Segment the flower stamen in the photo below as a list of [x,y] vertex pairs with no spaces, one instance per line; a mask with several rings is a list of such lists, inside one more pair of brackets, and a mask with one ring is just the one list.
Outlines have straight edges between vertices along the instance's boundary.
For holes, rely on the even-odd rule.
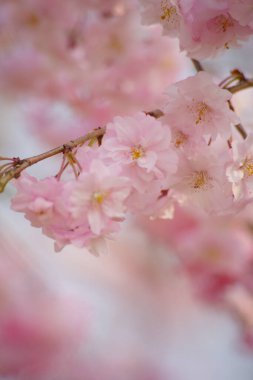
[[136,160],[143,157],[145,153],[141,145],[137,145],[139,146],[135,146],[131,148],[131,156],[132,160]]
[[204,102],[197,102],[195,109],[196,109],[197,116],[196,121],[195,120],[196,125],[205,120],[205,119],[207,115],[210,111],[210,109],[206,103]]
[[234,26],[234,23],[231,17],[223,15],[221,15],[216,18],[216,24],[218,28],[218,31],[221,32],[225,33],[228,29]]
[[174,144],[175,147],[178,148],[185,144],[187,142],[188,138],[188,136],[182,132],[180,131],[178,131],[175,136],[173,140]]
[[194,190],[204,190],[208,188],[210,184],[211,176],[210,178],[207,172],[208,171],[194,171],[191,186],[192,186]]
[[103,202],[105,198],[105,194],[101,192],[96,192],[93,194],[93,198],[95,202],[99,205],[101,205]]
[[162,12],[160,18],[160,19],[164,21],[165,20],[169,21],[172,17],[177,16],[177,10],[175,6],[168,6],[168,4],[166,0],[163,0],[161,3],[161,8]]
[[241,169],[242,169],[245,176],[248,177],[252,176],[253,174],[253,160],[251,159],[246,158],[244,161],[244,162],[241,167]]

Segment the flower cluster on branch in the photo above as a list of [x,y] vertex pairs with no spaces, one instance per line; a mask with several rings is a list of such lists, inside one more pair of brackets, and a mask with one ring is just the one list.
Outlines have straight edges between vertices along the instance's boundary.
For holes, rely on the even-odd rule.
[[[252,9],[249,1],[215,1],[205,2],[174,0],[129,2],[113,0],[109,2],[62,2],[61,18],[56,10],[57,4],[36,0],[32,4],[9,2],[4,2],[0,9],[1,18],[6,28],[0,40],[5,47],[0,61],[1,67],[2,88],[13,94],[23,93],[34,94],[42,101],[56,99],[84,116],[92,128],[95,122],[103,122],[105,126],[40,155],[25,159],[1,157],[1,161],[8,161],[0,167],[0,190],[3,191],[7,183],[14,177],[17,193],[12,202],[12,206],[16,211],[23,212],[33,225],[42,229],[43,233],[54,239],[57,251],[69,243],[97,251],[105,248],[105,241],[116,233],[128,213],[153,217],[164,217],[176,204],[204,215],[231,215],[237,213],[252,201],[251,185],[253,169],[252,137],[250,133],[245,141],[240,141],[241,136],[233,133],[234,125],[245,139],[247,135],[234,111],[231,101],[233,93],[252,86],[252,80],[247,78],[238,70],[232,71],[230,76],[218,85],[212,77],[205,72],[197,59],[210,57],[237,44],[253,34]],[[171,85],[162,94],[162,81],[167,72],[164,63],[167,47],[170,43],[165,34],[179,38],[181,49],[186,50],[198,71],[196,75]],[[55,176],[40,181],[22,171],[30,166],[59,153],[63,154],[61,167]],[[160,110],[145,113],[138,111],[138,97],[142,106],[158,105]],[[45,36],[45,29],[52,31],[50,41]],[[13,71],[12,67],[21,56],[21,63]],[[11,37],[17,29],[21,31],[14,41]],[[149,62],[152,56],[152,62],[140,71],[144,61]],[[152,23],[161,23],[164,28],[164,37],[161,27]],[[19,44],[25,44],[26,48],[20,51]],[[123,78],[124,82],[120,88],[118,84]],[[72,168],[72,175],[67,171]],[[38,78],[43,78],[43,83]]]

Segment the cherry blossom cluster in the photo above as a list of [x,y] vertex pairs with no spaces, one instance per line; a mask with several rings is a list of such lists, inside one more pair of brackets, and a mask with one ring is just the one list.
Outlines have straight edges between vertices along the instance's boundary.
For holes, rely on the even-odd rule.
[[[59,172],[55,176],[39,180],[24,172],[15,182],[17,192],[12,202],[13,209],[20,212],[46,235],[53,239],[57,251],[69,244],[87,248],[96,253],[106,250],[106,242],[119,232],[123,221],[130,215],[141,215],[151,218],[173,218],[174,209],[180,207],[203,218],[231,216],[240,212],[252,203],[253,153],[251,133],[244,141],[234,130],[240,122],[231,103],[232,95],[227,84],[236,79],[232,76],[218,85],[208,73],[201,71],[196,75],[169,85],[176,67],[171,68],[170,39],[162,34],[163,29],[168,35],[178,37],[182,48],[193,58],[206,58],[223,49],[234,45],[252,34],[252,5],[246,0],[196,2],[179,0],[163,1],[91,1],[57,2],[34,0],[30,2],[4,1],[0,7],[0,19],[3,32],[0,36],[1,55],[0,64],[1,88],[10,94],[21,95],[29,106],[30,112],[43,128],[42,134],[50,136],[51,142],[56,138],[47,112],[52,105],[64,106],[59,113],[70,112],[69,119],[60,137],[72,134],[77,124],[81,134],[100,125],[105,126],[105,132],[101,139],[90,140],[87,146],[80,144],[74,149],[67,146]],[[160,108],[159,112],[142,112],[151,110],[150,106]],[[240,72],[239,81],[244,76]]]
[[175,203],[206,216],[233,215],[243,209],[253,198],[250,190],[253,162],[251,136],[242,142],[240,134],[230,141],[233,125],[239,122],[238,118],[229,106],[231,93],[215,84],[210,75],[201,71],[197,75],[188,78],[169,87],[164,97],[162,117],[158,120],[152,116],[141,112],[131,116],[116,116],[112,122],[107,124],[101,145],[81,147],[72,159],[79,165],[79,173],[75,173],[77,178],[69,175],[59,176],[38,180],[24,173],[16,182],[17,192],[11,206],[17,211],[23,212],[35,227],[41,227],[44,233],[55,240],[57,250],[70,243],[81,247],[85,246],[96,252],[105,249],[106,240],[119,230],[121,222],[126,219],[128,213],[153,217],[165,217],[172,214]]
[[77,179],[73,178],[60,180],[54,177],[44,179],[40,181],[26,174],[22,175],[16,182],[18,191],[12,203],[14,209],[25,213],[26,217],[37,227],[41,227],[44,233],[55,239],[57,250],[67,244],[72,243],[78,246],[89,246],[94,249],[101,248],[106,237],[119,230],[119,223],[125,219],[127,211],[135,212],[152,213],[158,210],[162,205],[166,204],[167,196],[161,196],[161,191],[167,188],[170,180],[170,174],[176,172],[177,158],[170,142],[170,132],[168,127],[163,125],[156,119],[143,113],[139,113],[132,117],[116,117],[113,122],[108,124],[106,134],[100,147],[80,148],[75,158],[82,170]]
[[185,50],[190,57],[197,59],[204,59],[215,55],[220,51],[225,50],[238,45],[239,42],[246,39],[252,34],[253,22],[253,6],[251,0],[213,0],[209,1],[189,0],[163,0],[159,1],[153,0],[140,0],[141,8],[143,16],[143,21],[148,24],[157,23],[162,23],[164,27],[165,32],[171,36],[179,38],[181,49]]

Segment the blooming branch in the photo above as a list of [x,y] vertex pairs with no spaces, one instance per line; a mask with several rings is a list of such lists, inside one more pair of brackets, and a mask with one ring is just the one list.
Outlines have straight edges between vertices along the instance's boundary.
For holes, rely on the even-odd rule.
[[[0,160],[11,161],[4,165],[0,166],[0,193],[2,193],[8,183],[13,179],[19,177],[22,171],[35,164],[48,158],[52,157],[61,153],[66,154],[71,153],[73,149],[81,146],[87,142],[93,143],[94,140],[96,140],[100,143],[105,133],[106,129],[105,127],[101,128],[98,128],[91,132],[74,140],[72,140],[60,146],[38,155],[22,159],[18,157],[13,158],[1,157],[0,155]],[[145,114],[153,117],[157,119],[164,115],[162,111],[158,109],[151,111]],[[64,164],[62,169],[65,169]],[[60,174],[61,176],[61,169]]]
[[18,158],[11,159],[12,162],[5,164],[0,167],[0,192],[3,192],[8,182],[15,178],[18,178],[23,170],[41,161],[59,154],[68,152],[77,147],[81,146],[85,143],[92,140],[96,139],[98,140],[102,138],[105,133],[105,128],[98,128],[93,131],[87,134],[60,146],[48,151],[38,155],[22,159]]

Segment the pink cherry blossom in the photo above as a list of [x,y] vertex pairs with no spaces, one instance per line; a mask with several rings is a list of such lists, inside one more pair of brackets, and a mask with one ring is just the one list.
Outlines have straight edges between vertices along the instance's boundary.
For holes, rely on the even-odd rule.
[[[92,232],[98,235],[108,227],[108,221],[121,221],[124,219],[126,209],[125,202],[130,192],[130,185],[127,178],[116,175],[115,168],[106,167],[100,160],[94,160],[91,164],[89,172],[83,172],[74,185],[70,196],[71,212],[74,219],[88,220],[89,225]],[[114,171],[114,175],[112,175],[112,171]]]
[[25,212],[26,218],[30,220],[33,226],[38,226],[49,221],[53,217],[54,209],[54,204],[55,200],[59,197],[62,191],[63,187],[62,183],[58,181],[53,177],[50,177],[40,181],[33,177],[25,173],[23,173],[19,180],[16,183],[17,193],[15,197],[12,201],[12,208],[16,211]]
[[[73,179],[65,182],[59,181],[55,178],[47,178],[41,181],[37,180],[33,177],[26,174],[22,175],[16,182],[16,186],[18,191],[12,202],[12,206],[16,211],[23,212],[28,220],[30,220],[33,226],[42,228],[43,233],[55,240],[55,246],[56,250],[60,250],[66,245],[71,243],[79,247],[90,246],[93,253],[98,253],[96,247],[101,251],[106,251],[106,238],[115,232],[119,230],[119,221],[123,221],[125,217],[126,207],[126,200],[131,190],[130,184],[128,178],[116,175],[119,171],[115,166],[113,167],[114,175],[111,174],[112,167],[107,167],[97,159],[90,162],[89,169],[81,174],[77,180]],[[84,156],[88,157],[95,154],[90,148]]]
[[238,45],[239,41],[247,39],[252,33],[251,29],[247,26],[241,25],[230,13],[230,1],[227,0],[221,1],[212,0],[207,2],[200,2],[197,0],[186,1],[180,0],[180,7],[184,21],[180,36],[180,44],[182,49],[186,50],[191,57],[198,59],[204,59],[208,57],[216,55],[217,53]]
[[179,157],[179,162],[174,184],[170,187],[175,191],[175,197],[183,204],[191,209],[196,209],[197,212],[211,214],[225,214],[231,212],[235,212],[234,198],[231,185],[226,175],[226,168],[231,159],[230,153],[225,147],[213,142],[210,146],[204,145],[200,146],[191,156],[187,156],[183,151]]
[[140,190],[149,182],[158,178],[161,182],[167,179],[171,174],[175,172],[177,163],[177,158],[171,143],[171,134],[168,126],[164,126],[157,120],[150,116],[143,113],[139,113],[132,117],[116,117],[113,122],[108,124],[106,134],[103,141],[103,148],[105,152],[105,157],[111,158],[115,162],[122,166],[122,172],[134,181],[133,186]]
[[178,0],[163,0],[159,1],[151,0],[140,0],[142,17],[144,22],[148,24],[156,23],[160,22],[163,26],[166,32],[171,36],[178,36],[180,32],[180,28],[182,20],[179,4]]
[[[228,102],[231,98],[231,94],[227,90],[223,90],[213,83],[212,77],[208,74],[204,72],[199,72],[196,76],[190,77],[171,86],[167,89],[166,96],[166,104],[164,110],[166,119],[173,127],[173,128],[186,135],[199,136],[208,136],[215,139],[219,134],[228,139],[231,134],[231,129],[230,124],[238,122],[237,116],[229,109]],[[181,140],[185,140],[182,136]]]
[[156,23],[160,22],[163,25],[165,33],[179,38],[180,45],[181,49],[186,51],[190,57],[197,59],[204,59],[215,55],[219,52],[224,51],[238,45],[239,41],[247,39],[252,34],[252,30],[249,26],[251,19],[252,5],[250,0],[224,0],[220,1],[214,0],[209,1],[189,0],[163,0],[159,1],[153,0],[139,0],[141,4],[141,9],[143,21],[148,24]]

